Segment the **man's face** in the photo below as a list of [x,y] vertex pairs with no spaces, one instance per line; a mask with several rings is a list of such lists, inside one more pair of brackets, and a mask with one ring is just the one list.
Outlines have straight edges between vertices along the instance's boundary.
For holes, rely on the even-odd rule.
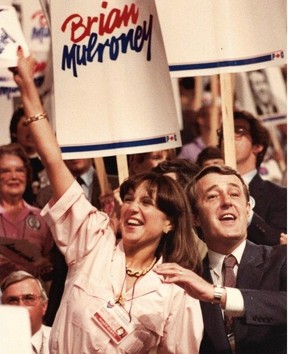
[[197,183],[197,204],[198,214],[195,218],[195,225],[200,227],[206,242],[209,249],[224,254],[229,250],[236,248],[246,237],[247,233],[247,221],[250,210],[250,206],[246,199],[243,186],[240,180],[234,175],[223,175],[216,173],[210,173],[201,178]]
[[65,163],[72,174],[77,177],[88,171],[88,170],[92,164],[92,159],[88,158],[86,159],[75,159],[65,160]]
[[[47,302],[42,299],[41,295],[41,291],[38,284],[35,279],[28,278],[16,283],[9,285],[5,290],[2,295],[2,304],[24,306],[28,309],[31,323],[31,331],[33,335],[39,330],[42,324],[43,317],[46,311],[47,307]],[[34,296],[35,300],[33,301],[33,305],[25,303],[23,299],[26,295]]]
[[250,83],[254,98],[256,102],[257,103],[266,105],[270,103],[272,98],[272,94],[270,88],[270,86],[265,75],[266,74],[264,74],[260,72],[257,71],[249,73],[249,77]]
[[[237,168],[241,170],[241,166],[246,166],[246,170],[251,170],[256,168],[257,157],[258,153],[263,150],[263,146],[253,145],[253,143],[251,135],[249,122],[244,119],[236,119],[234,122],[235,149]],[[224,150],[224,143],[222,138],[221,149]]]

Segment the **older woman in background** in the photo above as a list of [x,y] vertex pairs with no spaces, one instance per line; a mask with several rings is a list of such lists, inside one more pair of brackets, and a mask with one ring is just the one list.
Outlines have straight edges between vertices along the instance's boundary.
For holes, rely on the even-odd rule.
[[19,270],[25,270],[31,273],[35,276],[45,276],[52,271],[52,265],[49,259],[49,253],[53,244],[53,239],[49,229],[45,221],[40,215],[40,209],[30,205],[24,201],[23,196],[27,183],[31,179],[30,174],[31,170],[29,160],[23,148],[16,143],[0,146],[0,281],[12,271]]

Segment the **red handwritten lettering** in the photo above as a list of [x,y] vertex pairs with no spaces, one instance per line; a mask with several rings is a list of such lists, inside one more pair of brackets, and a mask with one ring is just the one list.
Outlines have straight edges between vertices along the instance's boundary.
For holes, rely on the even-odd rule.
[[[98,16],[93,17],[89,16],[85,19],[79,14],[71,14],[63,23],[61,27],[62,32],[66,32],[68,25],[71,33],[70,36],[70,40],[75,43],[78,43],[86,37],[90,36],[92,32],[92,28],[94,24],[98,24],[98,35],[111,34],[116,28],[120,28],[122,26],[127,27],[129,23],[136,24],[138,19],[139,13],[139,9],[137,9],[135,4],[131,4],[130,7],[126,4],[123,9],[112,8],[108,13],[109,14],[102,13]],[[106,9],[108,5],[108,1],[103,1],[101,5],[102,9]]]

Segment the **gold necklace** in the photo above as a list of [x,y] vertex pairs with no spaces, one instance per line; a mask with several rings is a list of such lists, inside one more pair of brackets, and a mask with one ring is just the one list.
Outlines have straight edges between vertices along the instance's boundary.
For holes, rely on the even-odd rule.
[[157,258],[155,257],[149,266],[141,270],[135,270],[131,268],[129,268],[126,264],[126,274],[129,276],[138,278],[146,274],[147,273],[152,269],[156,262]]

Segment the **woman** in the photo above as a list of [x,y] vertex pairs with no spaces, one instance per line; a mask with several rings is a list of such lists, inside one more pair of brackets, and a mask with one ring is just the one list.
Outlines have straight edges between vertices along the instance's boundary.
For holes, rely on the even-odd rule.
[[158,346],[157,353],[198,353],[203,330],[202,316],[198,301],[188,296],[183,289],[173,284],[165,285],[162,277],[151,271],[155,264],[165,261],[177,262],[198,272],[200,262],[194,241],[187,200],[180,186],[169,177],[161,176],[154,173],[132,177],[121,186],[120,193],[123,203],[120,216],[121,239],[118,243],[110,224],[108,216],[94,208],[85,197],[82,189],[75,180],[62,160],[58,144],[44,113],[33,79],[34,60],[30,57],[24,58],[21,48],[18,52],[19,59],[18,70],[14,77],[20,89],[29,127],[35,141],[38,153],[47,171],[53,192],[53,197],[42,211],[52,230],[56,243],[65,256],[69,268],[62,301],[52,328],[50,346],[51,353],[147,353]]
[[23,196],[28,181],[29,184],[31,170],[29,160],[23,148],[19,144],[13,143],[12,144],[0,146],[0,238],[1,242],[0,251],[0,281],[12,271],[22,269],[26,270],[36,276],[43,276],[50,272],[52,268],[49,259],[49,253],[53,244],[53,238],[46,223],[40,215],[40,209],[32,206],[24,201]]

